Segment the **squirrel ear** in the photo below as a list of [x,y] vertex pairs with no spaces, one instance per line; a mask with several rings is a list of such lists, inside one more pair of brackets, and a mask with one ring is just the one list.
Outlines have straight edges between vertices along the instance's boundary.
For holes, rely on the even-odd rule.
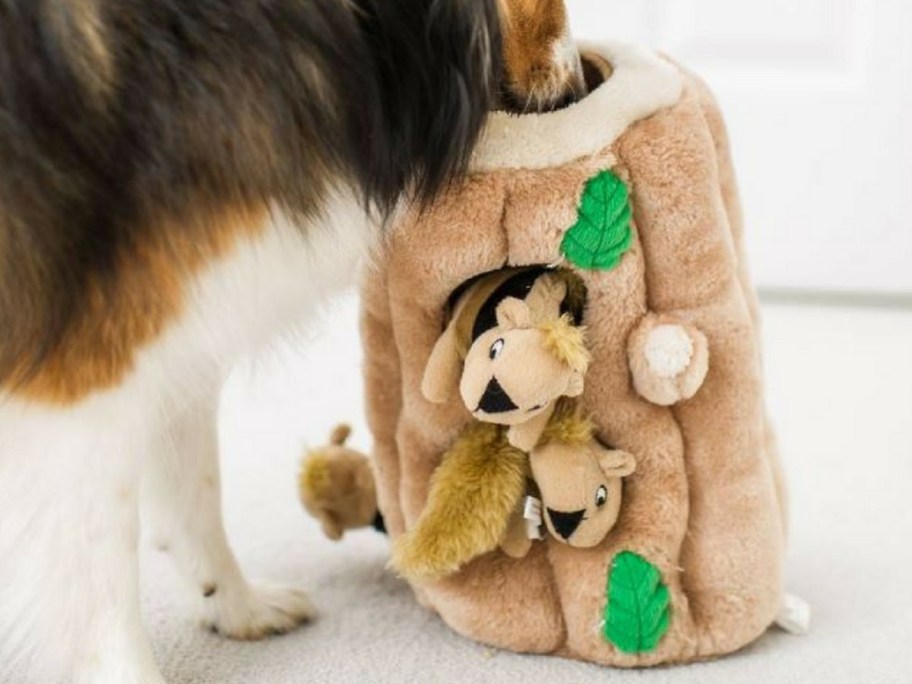
[[600,468],[607,477],[616,478],[626,477],[634,473],[636,469],[636,462],[633,456],[627,452],[619,450],[601,449],[598,458]]
[[424,397],[432,403],[443,404],[458,390],[462,367],[462,360],[458,352],[455,330],[450,326],[438,340],[427,363],[422,381],[421,390]]
[[567,295],[567,283],[548,272],[535,281],[525,301],[530,310],[537,319],[546,320],[559,317],[561,305]]
[[505,330],[528,328],[532,327],[531,312],[528,305],[522,300],[512,297],[508,297],[498,304],[496,311],[496,316],[499,327]]
[[330,445],[343,446],[351,433],[351,427],[346,424],[339,424],[334,429],[330,437]]
[[331,511],[322,510],[318,515],[324,533],[330,540],[337,541],[343,538],[344,530],[341,524],[335,515]]

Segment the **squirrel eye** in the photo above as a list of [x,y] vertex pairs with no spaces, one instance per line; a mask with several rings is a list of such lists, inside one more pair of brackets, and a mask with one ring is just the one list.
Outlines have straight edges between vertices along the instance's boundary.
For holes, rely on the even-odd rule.
[[501,338],[496,340],[493,344],[490,349],[489,355],[491,360],[495,360],[501,353],[505,345],[505,341]]
[[607,501],[608,495],[607,488],[603,485],[598,488],[596,493],[595,502],[598,507],[604,506]]

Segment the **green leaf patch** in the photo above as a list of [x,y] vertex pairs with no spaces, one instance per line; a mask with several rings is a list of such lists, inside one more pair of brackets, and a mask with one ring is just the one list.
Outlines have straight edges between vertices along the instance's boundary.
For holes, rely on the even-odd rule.
[[561,245],[561,253],[576,266],[582,269],[608,271],[615,268],[632,244],[631,218],[632,214],[629,191],[625,183],[612,172],[607,170],[599,173],[588,181],[585,185],[578,210],[578,220],[566,233]]
[[607,595],[608,599],[605,610],[604,635],[619,651],[631,654],[650,652],[655,649],[668,629],[670,620],[670,598],[668,588],[662,581],[661,573],[655,566],[638,554],[631,552],[622,552],[615,557],[608,576]]

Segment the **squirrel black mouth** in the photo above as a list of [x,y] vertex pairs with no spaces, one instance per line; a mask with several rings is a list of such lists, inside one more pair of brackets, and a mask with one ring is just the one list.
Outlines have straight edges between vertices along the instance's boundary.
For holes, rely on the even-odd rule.
[[490,414],[506,413],[517,409],[518,407],[509,396],[499,383],[496,378],[492,378],[488,384],[480,400],[476,412],[480,411]]

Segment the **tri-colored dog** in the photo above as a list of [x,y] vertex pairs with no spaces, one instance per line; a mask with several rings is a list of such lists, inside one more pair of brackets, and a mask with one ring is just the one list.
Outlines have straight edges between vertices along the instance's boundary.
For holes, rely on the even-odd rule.
[[253,586],[244,578],[225,538],[220,511],[215,415],[219,389],[234,360],[297,323],[327,294],[345,285],[399,202],[425,201],[463,171],[487,112],[500,101],[515,109],[547,110],[579,92],[582,80],[560,0],[0,0],[0,650],[4,659],[31,657],[50,668],[40,682],[62,673],[78,683],[162,683],[141,625],[136,555],[141,498],[156,537],[172,553],[211,626],[230,638],[253,639],[289,629],[312,615],[308,598],[294,587]]

